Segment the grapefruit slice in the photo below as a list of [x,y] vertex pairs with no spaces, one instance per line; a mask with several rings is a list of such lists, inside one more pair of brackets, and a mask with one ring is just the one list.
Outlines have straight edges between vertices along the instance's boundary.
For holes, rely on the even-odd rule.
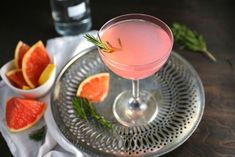
[[40,76],[39,80],[38,81],[39,85],[42,85],[43,84],[49,79],[55,68],[55,64],[48,64],[46,68],[45,68]]
[[31,127],[32,126],[37,122],[39,121],[39,120],[42,116],[47,106],[44,102],[37,101],[35,100],[22,98],[12,97],[6,102],[6,121],[8,129],[12,132],[19,132]]
[[6,73],[6,75],[8,79],[12,85],[18,88],[23,88],[24,86],[28,86],[23,76],[22,70],[20,69],[15,69],[13,70],[12,70]]
[[38,81],[41,74],[46,67],[50,62],[50,60],[45,48],[42,42],[40,41],[39,41],[28,50],[23,59],[22,66],[23,75],[28,85],[32,88],[38,86]]
[[106,96],[107,96],[109,88],[109,77],[110,79],[109,73],[100,73],[98,74],[97,74],[90,76],[83,81],[82,82],[79,86],[78,90],[76,95],[81,97],[86,98],[90,101],[96,103],[103,101]]
[[22,61],[25,54],[29,49],[30,47],[25,43],[21,41],[19,41],[16,47],[15,52],[15,63],[17,68],[21,69],[22,67]]
[[29,90],[32,89],[28,86],[23,86],[22,89],[25,90]]

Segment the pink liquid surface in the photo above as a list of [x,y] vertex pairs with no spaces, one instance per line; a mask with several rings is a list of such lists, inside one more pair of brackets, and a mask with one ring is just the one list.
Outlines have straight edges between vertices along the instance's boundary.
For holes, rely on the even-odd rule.
[[[169,56],[172,46],[172,42],[168,34],[159,26],[153,23],[147,21],[141,20],[134,19],[130,20],[126,20],[118,22],[108,27],[101,32],[100,35],[102,41],[107,41],[113,46],[121,49],[111,53],[107,53],[100,51],[101,56],[106,65],[115,73],[120,76],[129,79],[139,79],[146,78],[160,69],[166,61]],[[119,40],[122,42],[120,46]]]

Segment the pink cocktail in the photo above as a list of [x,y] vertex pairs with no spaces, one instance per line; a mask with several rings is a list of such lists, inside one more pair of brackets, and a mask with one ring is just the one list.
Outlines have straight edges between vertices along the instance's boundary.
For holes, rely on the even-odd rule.
[[128,79],[140,79],[145,78],[151,75],[160,69],[165,62],[168,58],[172,47],[172,40],[165,30],[161,27],[149,21],[136,19],[128,20],[128,19],[116,23],[109,26],[105,28],[100,31],[100,37],[102,41],[107,41],[113,46],[118,48],[118,50],[112,53],[107,53],[100,51],[101,56],[103,60],[110,69],[118,75]]
[[124,78],[132,80],[132,91],[125,91],[118,95],[113,106],[113,111],[115,116],[119,122],[127,126],[135,126],[145,124],[153,120],[156,115],[158,110],[157,103],[154,97],[150,92],[141,90],[139,92],[139,80],[148,77],[156,72],[164,65],[168,58],[172,49],[173,41],[172,32],[166,24],[160,20],[152,16],[141,14],[126,14],[128,15],[123,15],[110,20],[100,29],[99,34],[100,39],[115,48],[115,51],[110,53],[104,52],[100,49],[99,52],[102,59],[107,66],[116,74]]

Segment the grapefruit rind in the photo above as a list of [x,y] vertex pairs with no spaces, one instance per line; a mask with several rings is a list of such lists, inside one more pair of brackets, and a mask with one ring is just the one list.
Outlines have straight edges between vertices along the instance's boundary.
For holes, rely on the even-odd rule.
[[19,41],[15,49],[15,59],[14,57],[16,68],[21,69],[22,67],[22,61],[25,54],[30,48],[27,44],[21,41]]
[[[42,102],[44,106],[43,109],[39,115],[37,115],[37,118],[31,123],[30,123],[23,127],[19,129],[15,129],[9,126],[8,123],[8,122],[5,123],[8,125],[6,125],[9,131],[12,132],[16,133],[17,132],[21,132],[32,127],[33,126],[40,120],[44,113],[47,108],[47,104],[46,104]],[[8,105],[7,105],[10,100],[15,98],[17,99],[16,97],[12,97],[8,99],[6,103],[6,110],[5,114],[6,112],[5,118],[6,116],[6,122],[7,120],[7,115]],[[31,100],[33,99],[29,99],[27,100]],[[34,101],[36,101],[35,99]]]
[[[35,52],[35,49],[38,48],[45,52],[45,53],[47,56],[48,61],[47,65],[44,65],[44,68],[40,71],[42,72],[46,66],[50,63],[50,59],[42,42],[43,41],[39,41],[29,49],[25,55],[22,62],[22,67],[23,75],[25,79],[25,80],[31,89],[32,88],[36,88],[34,87],[38,86],[38,80],[41,74],[41,72],[39,75],[37,79],[35,79],[35,83],[33,83],[32,79],[31,81],[27,73],[27,63],[29,59],[30,61],[30,58],[33,52]],[[33,72],[34,74],[32,75],[35,75],[35,73]],[[39,65],[38,67],[40,67]]]
[[[103,101],[106,97],[108,95],[109,85],[109,81],[110,77],[109,73],[98,73],[100,74],[96,74],[88,77],[84,80],[82,82],[79,86],[79,87],[76,94],[78,96],[87,98],[88,100],[94,103],[98,103]],[[96,91],[95,90],[91,89],[92,93],[89,94],[94,94],[96,92],[95,94],[100,96],[99,99],[93,99],[91,95],[87,95],[83,96],[83,90],[87,90],[83,88],[87,85],[90,85],[94,87],[96,86],[95,84],[91,84],[92,80],[98,79],[96,78],[100,79],[99,78],[103,79],[101,78],[106,78],[104,83],[103,85],[102,83],[102,88],[105,90],[101,91]],[[99,92],[98,94],[97,92]]]
[[[22,71],[21,69],[15,69],[8,71],[6,74],[7,78],[11,84],[17,88],[22,88],[23,86],[27,86],[27,84],[23,76]],[[12,77],[13,76],[15,77]]]
[[23,86],[22,89],[25,90],[29,90],[32,89],[28,86]]

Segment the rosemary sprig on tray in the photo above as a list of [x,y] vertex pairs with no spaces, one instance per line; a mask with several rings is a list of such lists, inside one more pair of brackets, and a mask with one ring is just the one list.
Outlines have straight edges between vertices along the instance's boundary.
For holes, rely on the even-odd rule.
[[[121,49],[119,48],[117,48],[113,46],[107,41],[105,42],[100,39],[93,36],[89,34],[85,34],[84,37],[85,38],[90,42],[97,46],[99,48],[103,51],[109,53],[111,53],[115,51]],[[122,47],[121,41],[119,37],[118,42],[120,46],[121,47]]]
[[34,131],[29,134],[29,138],[36,141],[40,141],[45,138],[46,132],[46,126],[43,126],[43,127]]
[[78,116],[83,119],[88,120],[90,118],[94,119],[95,121],[104,127],[110,129],[112,128],[112,124],[97,113],[95,107],[85,98],[77,97],[73,97],[72,102],[72,104]]
[[212,55],[212,53],[208,51],[206,42],[202,35],[198,34],[197,32],[193,31],[189,28],[184,25],[182,25],[178,23],[173,23],[172,27],[171,28],[174,36],[174,40],[180,44],[184,47],[188,48],[190,50],[197,52],[201,52],[207,55],[212,61],[216,62],[216,58]]

